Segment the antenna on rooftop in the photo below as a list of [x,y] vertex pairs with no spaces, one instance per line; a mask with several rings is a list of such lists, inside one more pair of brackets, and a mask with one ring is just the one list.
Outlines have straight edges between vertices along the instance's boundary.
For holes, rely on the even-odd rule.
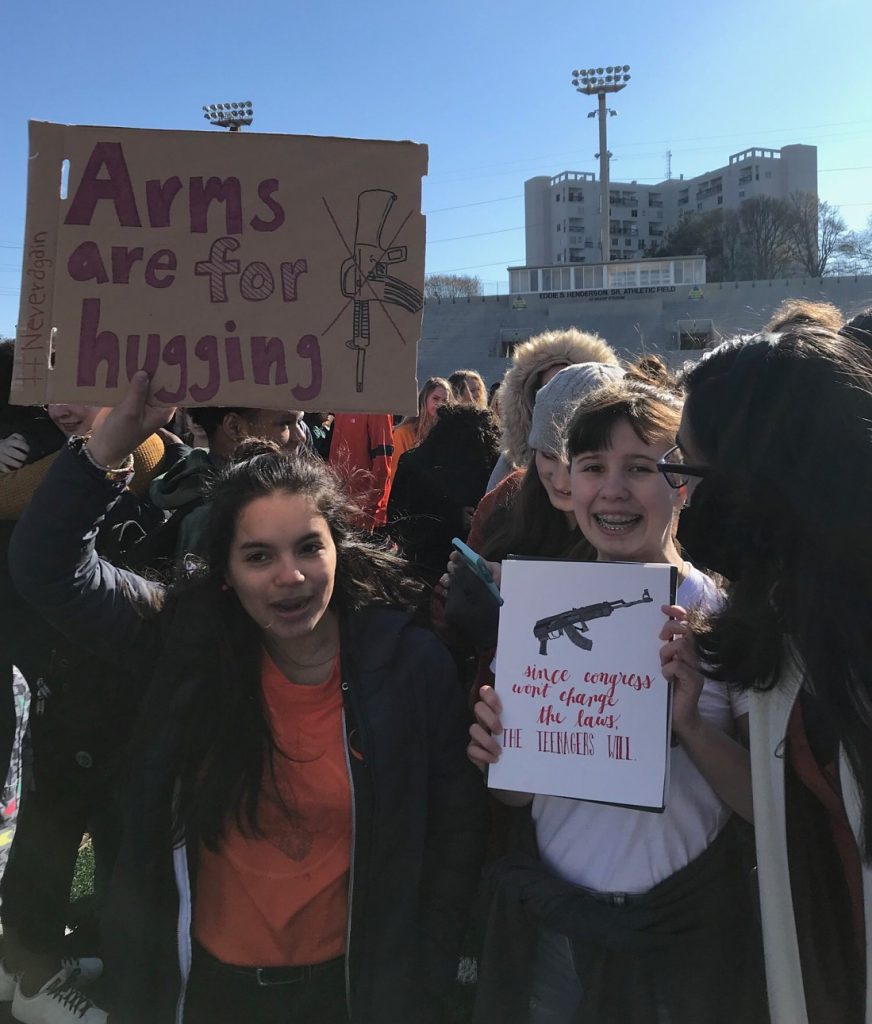
[[667,159],[667,168],[666,177],[668,181],[672,179],[672,150],[667,150],[665,155]]

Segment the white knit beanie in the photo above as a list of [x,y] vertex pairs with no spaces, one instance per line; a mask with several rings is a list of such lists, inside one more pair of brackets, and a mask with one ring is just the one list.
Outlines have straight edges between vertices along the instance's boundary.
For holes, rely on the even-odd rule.
[[562,454],[565,446],[565,431],[578,403],[600,385],[622,379],[625,371],[616,365],[596,362],[588,362],[568,366],[557,373],[536,395],[528,441],[529,447],[550,454]]

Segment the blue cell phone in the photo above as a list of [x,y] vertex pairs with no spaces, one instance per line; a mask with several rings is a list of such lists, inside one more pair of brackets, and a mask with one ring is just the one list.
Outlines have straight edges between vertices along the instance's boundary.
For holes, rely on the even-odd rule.
[[456,536],[452,541],[453,546],[457,549],[466,565],[477,575],[500,606],[504,603],[503,599],[496,585],[484,559]]

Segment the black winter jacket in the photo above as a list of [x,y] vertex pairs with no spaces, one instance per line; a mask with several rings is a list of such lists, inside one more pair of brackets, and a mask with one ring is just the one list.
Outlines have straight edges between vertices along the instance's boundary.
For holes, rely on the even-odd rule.
[[[374,607],[348,616],[342,624],[342,681],[347,750],[353,797],[353,849],[346,985],[354,1024],[402,1024],[440,1020],[440,998],[453,981],[465,918],[478,882],[487,822],[481,776],[465,759],[467,713],[449,654],[433,635],[412,625],[406,612]],[[196,865],[196,845],[173,849],[170,837],[174,752],[183,740],[181,723],[202,700],[210,678],[181,678],[163,663],[151,686],[148,707],[165,706],[143,757],[131,766],[125,833],[115,875],[106,932],[112,1020],[118,1024],[170,1024],[179,1017],[190,953],[190,901]],[[166,635],[154,603],[156,585],[98,559],[92,544],[99,521],[119,491],[82,457],[63,451],[16,528],[10,548],[10,568],[18,588],[50,620],[96,650],[125,662],[119,678],[129,686],[131,673],[152,679]]]

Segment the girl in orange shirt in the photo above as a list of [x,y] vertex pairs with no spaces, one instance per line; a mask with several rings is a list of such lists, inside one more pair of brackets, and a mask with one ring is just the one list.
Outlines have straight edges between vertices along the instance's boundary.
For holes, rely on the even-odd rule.
[[[246,441],[212,489],[207,563],[169,589],[100,560],[92,547],[92,530],[127,480],[128,453],[171,412],[150,404],[148,376],[139,372],[122,402],[90,434],[65,448],[22,519],[10,547],[10,568],[20,592],[65,630],[124,665],[120,685],[150,685],[131,754],[126,829],[109,900],[106,971],[113,1024],[267,1024],[284,1019],[300,1024],[369,1024],[440,1019],[442,997],[454,980],[466,912],[478,882],[485,821],[482,784],[464,757],[466,714],[452,659],[434,636],[414,625],[408,609],[418,595],[401,562],[353,531],[348,501],[328,466],[265,441]],[[106,1014],[92,1006],[87,1024],[103,1024]]]
[[418,414],[404,420],[400,426],[394,430],[393,439],[394,446],[391,469],[391,481],[395,478],[400,457],[406,451],[419,445],[427,436],[436,421],[438,410],[444,405],[450,405],[455,402],[451,386],[446,379],[439,377],[431,377],[425,383],[418,395]]

